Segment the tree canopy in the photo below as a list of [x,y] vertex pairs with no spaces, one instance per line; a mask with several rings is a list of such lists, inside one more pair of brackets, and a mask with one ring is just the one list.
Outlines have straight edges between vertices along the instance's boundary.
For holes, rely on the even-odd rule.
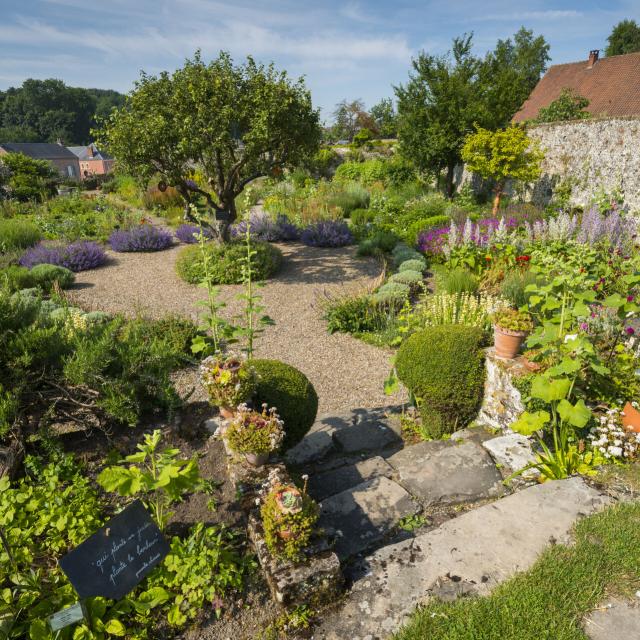
[[492,131],[479,127],[476,132],[468,136],[462,149],[462,158],[468,169],[479,174],[484,178],[496,179],[496,195],[493,208],[493,215],[497,213],[507,178],[529,182],[535,180],[540,176],[543,154],[539,148],[537,141],[531,139],[523,128],[516,125],[502,130]]
[[0,192],[6,193],[12,198],[22,201],[38,201],[44,198],[49,197],[55,193],[55,188],[60,179],[60,175],[48,161],[35,159],[20,153],[9,153],[0,156]]
[[480,75],[481,61],[471,54],[472,35],[454,39],[451,52],[444,56],[435,56],[422,53],[412,62],[414,71],[406,85],[395,87],[398,104],[399,123],[398,134],[401,154],[411,160],[420,170],[437,175],[445,168],[447,172],[446,184],[447,195],[453,195],[453,178],[455,166],[460,162],[460,152],[465,138],[482,115]]
[[391,98],[385,98],[370,108],[370,114],[374,121],[380,138],[394,138],[397,134],[397,115]]
[[112,90],[88,89],[70,87],[60,80],[52,79],[42,80],[26,79],[20,88],[10,88],[4,92],[0,92],[0,140],[14,142],[54,142],[59,139],[66,144],[85,144],[91,141],[91,129],[96,123],[96,116],[106,116],[112,107],[122,103],[124,96]]
[[557,99],[553,101],[546,107],[541,108],[534,122],[544,123],[582,119],[589,118],[591,114],[586,110],[590,103],[588,99],[578,94],[570,88],[564,88]]
[[616,24],[608,38],[608,44],[605,51],[606,56],[612,56],[638,52],[640,51],[640,27],[635,20],[626,19]]
[[[259,177],[280,172],[284,167],[297,165],[318,149],[320,139],[319,112],[312,107],[311,98],[303,80],[291,81],[286,73],[257,63],[250,56],[244,64],[235,65],[228,53],[221,52],[218,58],[206,64],[198,53],[172,74],[164,72],[157,76],[143,74],[122,108],[113,113],[105,124],[99,139],[118,160],[118,166],[145,182],[157,175],[163,182],[176,188],[187,204],[201,197],[207,202],[212,226],[225,238],[229,224],[236,218],[235,199],[249,182]],[[188,205],[184,215],[190,216]]]

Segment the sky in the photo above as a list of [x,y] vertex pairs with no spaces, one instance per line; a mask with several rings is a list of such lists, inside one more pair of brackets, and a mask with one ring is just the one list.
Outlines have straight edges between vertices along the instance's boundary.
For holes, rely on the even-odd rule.
[[236,61],[250,55],[262,62],[272,61],[295,77],[304,76],[315,105],[321,107],[323,119],[328,120],[335,104],[342,99],[362,99],[369,108],[381,98],[393,96],[393,86],[407,81],[412,58],[422,51],[438,55],[447,52],[453,37],[473,31],[475,52],[480,55],[493,48],[497,39],[512,36],[522,25],[545,37],[551,46],[552,64],[586,59],[590,49],[604,49],[612,26],[626,17],[640,21],[640,0],[568,0],[560,3],[543,0],[420,0],[369,1],[245,0],[226,2],[215,0],[0,0],[0,89],[20,85],[25,78],[58,78],[73,86],[110,88],[128,93],[142,70],[150,74],[176,69],[200,47],[205,60],[216,56],[221,49],[229,51]]

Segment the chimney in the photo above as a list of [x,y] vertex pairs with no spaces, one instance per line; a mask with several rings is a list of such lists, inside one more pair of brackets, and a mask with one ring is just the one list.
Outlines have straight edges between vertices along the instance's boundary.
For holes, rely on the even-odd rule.
[[588,68],[589,69],[593,68],[594,64],[598,61],[599,57],[599,50],[595,49],[597,50],[591,50],[589,54],[588,63],[587,69]]

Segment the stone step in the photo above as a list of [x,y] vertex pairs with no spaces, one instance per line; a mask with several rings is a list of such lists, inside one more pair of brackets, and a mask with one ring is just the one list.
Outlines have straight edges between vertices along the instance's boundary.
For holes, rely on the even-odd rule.
[[426,507],[476,501],[500,496],[505,493],[502,476],[485,449],[476,442],[466,441],[459,443],[448,441],[429,441],[406,447],[386,460],[397,472],[398,482]]
[[394,472],[393,468],[380,456],[376,456],[354,464],[347,464],[322,473],[310,475],[308,486],[308,492],[317,502],[372,479],[381,476],[391,479]]
[[[383,547],[363,560],[365,575],[356,581],[341,607],[326,617],[314,634],[315,640],[370,640],[388,638],[402,626],[417,606],[436,593],[441,593],[446,597],[463,592],[484,595],[492,588],[515,573],[529,568],[549,543],[568,541],[574,523],[579,517],[590,514],[606,505],[609,500],[578,477],[533,486],[497,501],[468,512],[443,524],[439,528],[402,542]],[[447,587],[451,581],[458,585],[453,589]]]
[[589,640],[632,640],[640,638],[640,592],[638,592],[635,601],[629,602],[614,600],[603,605],[589,615],[584,623],[584,630]]
[[343,560],[368,549],[380,542],[387,533],[393,529],[400,519],[418,513],[421,507],[400,485],[385,477],[376,477],[330,497],[320,503],[321,512],[319,524],[334,541],[334,548],[339,558]]

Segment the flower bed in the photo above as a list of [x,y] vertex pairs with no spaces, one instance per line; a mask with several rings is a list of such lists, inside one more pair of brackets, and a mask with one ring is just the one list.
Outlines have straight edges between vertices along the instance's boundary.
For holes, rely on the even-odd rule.
[[31,268],[39,264],[50,264],[65,267],[71,271],[76,272],[97,268],[105,263],[107,258],[103,248],[95,242],[79,241],[66,245],[47,243],[41,243],[26,251],[20,259],[19,264],[25,267]]
[[147,224],[143,224],[131,229],[114,231],[109,238],[110,245],[113,250],[119,252],[150,252],[163,250],[169,248],[173,243],[173,238],[169,231]]

